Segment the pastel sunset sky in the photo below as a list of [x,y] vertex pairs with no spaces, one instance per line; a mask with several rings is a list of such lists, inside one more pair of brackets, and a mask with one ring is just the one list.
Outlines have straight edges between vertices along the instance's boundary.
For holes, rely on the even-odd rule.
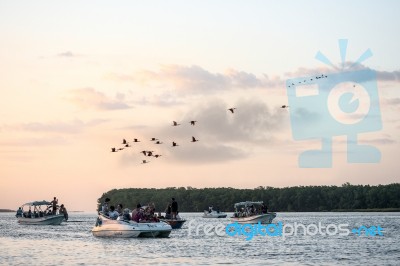
[[[55,196],[71,210],[95,211],[97,198],[110,189],[134,187],[220,187],[251,188],[259,186],[340,185],[346,182],[372,185],[399,182],[400,100],[400,68],[399,1],[173,1],[0,1],[0,208],[14,209],[28,201],[45,199],[50,200]],[[348,39],[347,62],[354,62],[368,48],[374,55],[363,62],[363,67],[376,70],[383,130],[358,135],[359,142],[373,145],[381,151],[382,157],[379,163],[350,164],[346,158],[346,136],[333,137],[333,164],[331,168],[299,168],[298,157],[303,150],[320,147],[320,139],[299,141],[293,139],[289,109],[279,108],[287,103],[286,79],[335,72],[332,68],[314,58],[319,50],[336,65],[341,62],[337,39]],[[111,147],[120,148],[123,137],[130,142],[135,138],[141,141],[121,151],[112,154]],[[162,157],[144,157],[141,150],[150,150]],[[159,145],[149,140],[154,137],[164,143]],[[237,108],[232,115],[227,109],[232,107]],[[197,120],[196,126],[189,125],[191,120]],[[192,135],[200,141],[191,143]],[[182,124],[173,128],[172,121]],[[172,141],[180,146],[172,147]]]

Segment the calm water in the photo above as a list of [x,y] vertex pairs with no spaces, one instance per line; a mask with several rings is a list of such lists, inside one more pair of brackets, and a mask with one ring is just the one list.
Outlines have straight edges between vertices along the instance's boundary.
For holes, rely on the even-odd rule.
[[[189,265],[187,264],[207,265],[223,264],[262,265],[270,264],[277,265],[330,265],[337,264],[400,265],[400,213],[279,213],[274,222],[281,222],[285,224],[297,222],[307,225],[321,223],[322,225],[348,223],[350,229],[364,225],[368,226],[379,225],[384,229],[384,236],[359,236],[352,234],[345,236],[307,236],[301,235],[285,237],[255,236],[251,241],[246,241],[244,236],[219,236],[215,235],[207,236],[201,228],[197,236],[195,228],[200,224],[211,224],[215,226],[220,223],[229,224],[229,219],[203,219],[200,213],[186,213],[181,216],[188,220],[182,229],[173,230],[169,238],[165,239],[105,239],[93,237],[90,231],[94,224],[97,217],[95,213],[70,213],[70,222],[57,226],[34,226],[18,225],[13,213],[0,213],[0,265],[16,265],[20,264],[39,265],[106,265],[162,264],[166,265],[175,264]],[[193,220],[193,227],[189,236],[189,220]]]

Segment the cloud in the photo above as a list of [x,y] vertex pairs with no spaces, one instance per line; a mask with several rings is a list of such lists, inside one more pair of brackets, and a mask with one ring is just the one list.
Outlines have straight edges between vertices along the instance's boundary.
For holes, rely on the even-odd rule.
[[69,122],[36,122],[24,123],[12,125],[4,125],[3,128],[5,130],[18,130],[32,132],[42,132],[55,133],[72,134],[76,134],[81,132],[87,127],[91,127],[105,122],[107,120],[99,119],[92,120],[88,122],[84,122],[78,119],[76,119]]
[[[288,119],[288,111],[280,108],[272,111],[265,103],[258,99],[241,99],[233,106],[237,108],[233,114],[227,110],[230,106],[222,100],[218,99],[214,99],[202,105],[193,106],[183,115],[181,119],[175,118],[171,118],[170,124],[159,127],[147,127],[140,133],[144,136],[141,143],[136,144],[136,150],[151,150],[163,155],[160,159],[170,158],[176,161],[192,163],[208,163],[228,161],[244,158],[251,156],[256,149],[269,149],[276,141],[276,137],[280,131],[284,129],[284,121]],[[148,141],[151,137],[155,137],[164,143],[158,146],[152,142]],[[126,162],[137,162],[140,158],[140,154],[131,154],[137,160],[126,160]],[[194,143],[190,142],[193,135],[200,141]],[[171,147],[172,141],[178,142],[179,147]],[[181,125],[177,126],[172,126],[172,120],[175,120]],[[195,126],[190,125],[191,120],[197,121]]]
[[133,82],[143,86],[159,88],[162,87],[176,90],[181,92],[200,93],[214,93],[225,90],[234,89],[264,88],[265,87],[276,86],[283,81],[276,79],[270,80],[266,74],[258,77],[254,74],[243,71],[238,71],[234,69],[229,69],[224,73],[213,73],[199,66],[164,65],[157,71],[144,70],[138,71],[131,75],[113,73],[106,75],[106,78],[116,80]]
[[83,108],[93,108],[99,110],[115,110],[132,108],[128,104],[124,102],[125,98],[125,94],[117,93],[114,99],[107,96],[101,92],[97,91],[92,88],[82,88],[78,89],[70,90],[67,99],[71,102]]
[[65,57],[70,58],[80,56],[76,54],[75,54],[70,51],[65,51],[67,52],[58,53],[57,56],[60,57]]
[[[275,77],[271,79],[266,73],[259,76],[249,72],[232,69],[227,69],[224,73],[212,72],[196,65],[189,66],[175,65],[162,65],[157,71],[143,70],[138,71],[132,74],[124,74],[110,73],[105,76],[105,78],[119,81],[136,83],[142,87],[172,90],[182,93],[194,94],[192,93],[204,94],[217,93],[223,91],[235,89],[281,88],[285,87],[286,79],[291,78],[314,76],[325,74],[337,73],[338,69],[324,67],[314,68],[306,68],[302,67],[293,72],[285,72],[282,77]],[[377,79],[381,81],[396,82],[400,82],[400,71],[377,71],[360,64],[351,68],[351,70],[356,70],[369,69],[375,71],[377,75]],[[352,61],[346,63],[347,68],[352,65]]]

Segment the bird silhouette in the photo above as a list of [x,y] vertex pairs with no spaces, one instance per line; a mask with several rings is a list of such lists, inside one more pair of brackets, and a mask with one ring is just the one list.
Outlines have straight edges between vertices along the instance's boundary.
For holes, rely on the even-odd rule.
[[172,142],[172,147],[180,146],[176,143],[176,142]]
[[136,138],[132,141],[135,142],[141,142]]
[[157,155],[152,156],[156,158],[163,156],[161,155],[155,154]]
[[287,108],[290,107],[286,105],[282,105],[281,108],[284,108],[282,109]]
[[196,121],[193,120],[189,122],[193,127],[197,121]]
[[153,151],[148,151],[147,154],[147,156],[152,156],[153,155]]
[[173,125],[171,126],[176,126],[181,125],[179,124],[175,121],[173,121]]
[[146,156],[147,152],[147,151],[144,150],[139,153],[144,153],[142,154]]
[[156,141],[155,144],[162,144],[164,142],[158,141]]
[[151,141],[155,141],[159,139],[153,138],[151,138]]
[[150,162],[151,161],[143,160],[142,159],[142,164],[145,164]]
[[132,147],[128,144],[129,143],[125,144],[125,147]]
[[123,150],[125,148],[118,148],[118,150]]
[[111,152],[117,152],[117,150],[114,146],[112,149],[111,147]]
[[127,144],[127,143],[126,139],[123,139],[122,144]]
[[195,142],[199,141],[197,138],[196,140],[194,136],[192,136],[192,141],[190,142]]
[[228,110],[232,113],[234,113],[234,110],[237,108],[228,108],[230,109],[226,109]]

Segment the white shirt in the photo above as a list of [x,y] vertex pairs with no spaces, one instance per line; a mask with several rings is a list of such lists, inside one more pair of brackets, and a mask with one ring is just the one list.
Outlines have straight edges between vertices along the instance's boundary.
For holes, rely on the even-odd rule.
[[118,212],[114,210],[115,211],[111,211],[110,210],[109,215],[110,218],[115,220],[116,219],[119,217],[119,213]]

